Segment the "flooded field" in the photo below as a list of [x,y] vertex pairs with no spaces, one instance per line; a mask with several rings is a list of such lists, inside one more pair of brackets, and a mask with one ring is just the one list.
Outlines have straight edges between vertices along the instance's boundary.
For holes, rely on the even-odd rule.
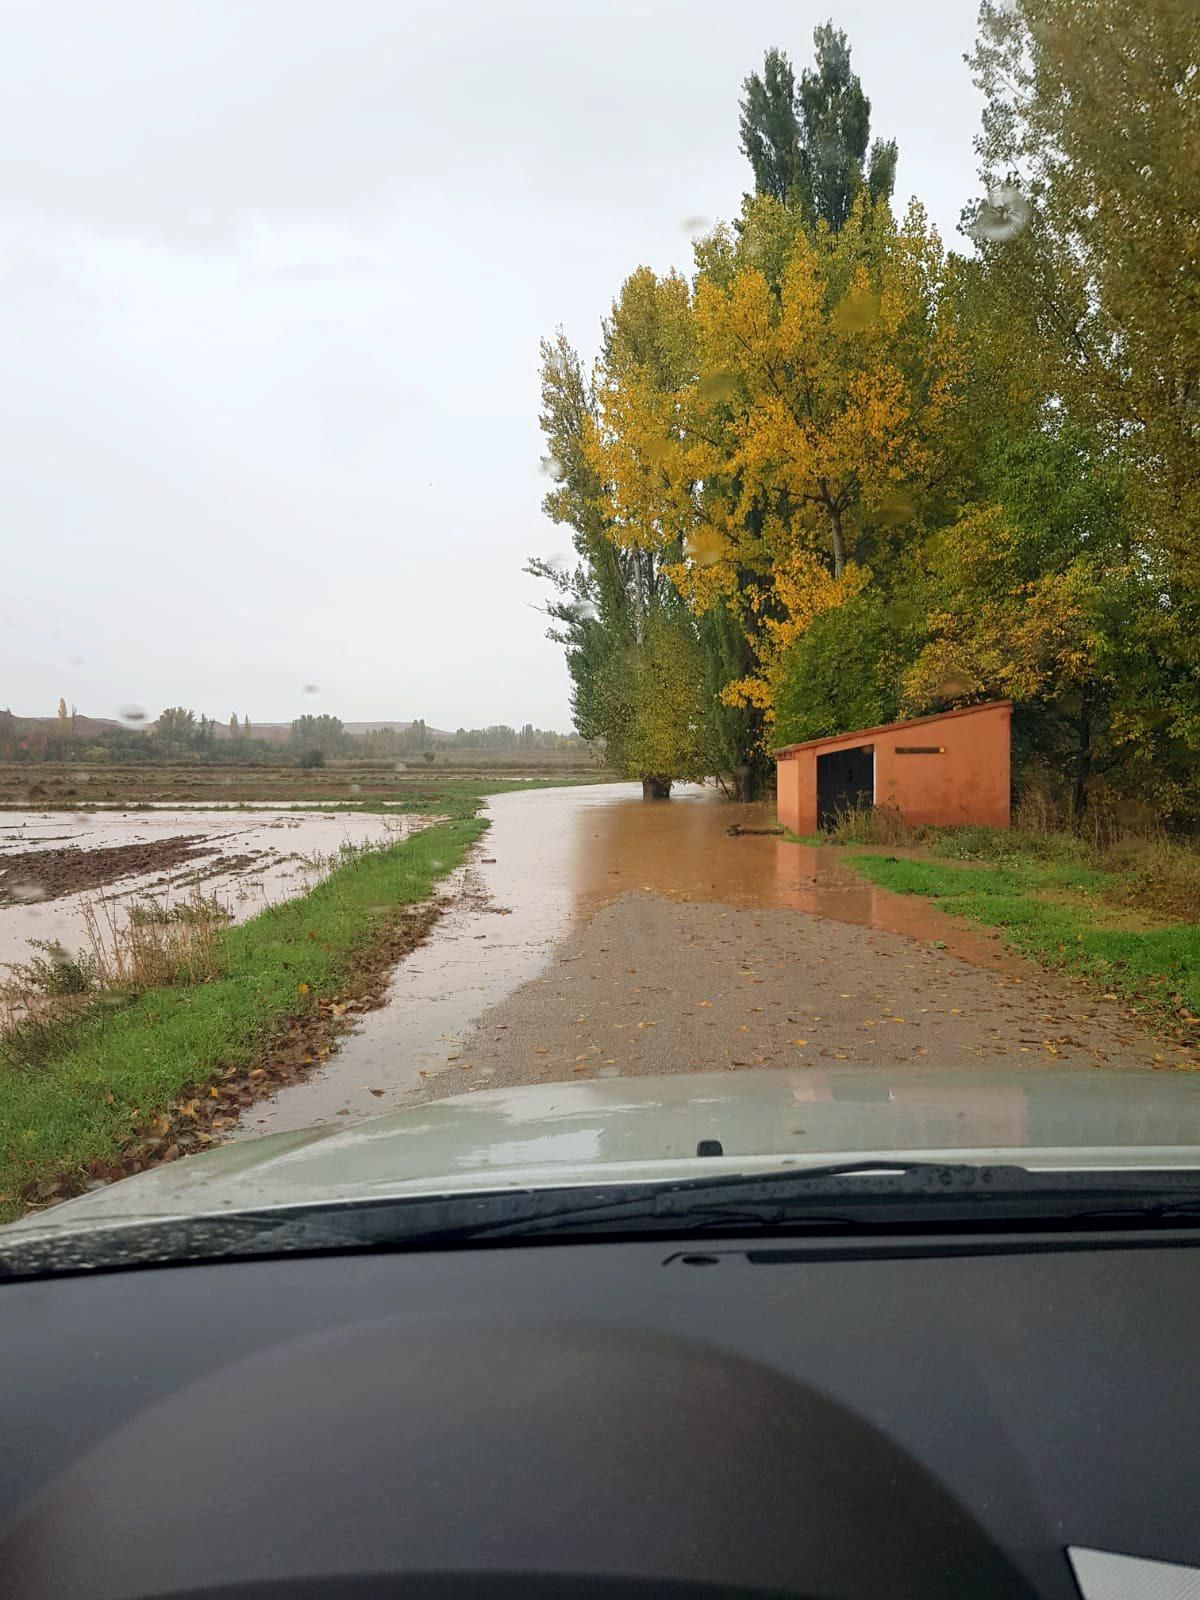
[[215,806],[259,802],[285,809],[294,804],[422,799],[448,779],[476,780],[491,777],[515,781],[532,779],[589,780],[599,775],[595,760],[577,751],[535,752],[525,755],[442,750],[431,764],[418,755],[396,760],[333,760],[321,768],[301,768],[289,762],[185,763],[155,762],[0,762],[0,811],[60,807],[204,803]]
[[59,941],[71,953],[85,941],[84,902],[101,893],[118,908],[144,900],[177,904],[196,889],[217,898],[234,920],[239,922],[269,904],[307,891],[326,873],[344,845],[376,845],[398,840],[428,824],[429,818],[286,810],[200,811],[157,809],[149,811],[107,811],[84,814],[10,811],[0,813],[0,967],[27,958],[30,939]]

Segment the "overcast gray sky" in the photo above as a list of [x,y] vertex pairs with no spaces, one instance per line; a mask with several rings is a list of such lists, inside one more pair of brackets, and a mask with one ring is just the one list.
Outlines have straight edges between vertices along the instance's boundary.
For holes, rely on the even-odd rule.
[[180,702],[225,719],[235,709],[263,722],[323,709],[350,719],[421,716],[443,728],[500,721],[568,727],[567,681],[559,650],[545,639],[537,584],[520,571],[527,555],[566,552],[569,541],[540,515],[537,340],[560,323],[590,359],[611,298],[634,266],[691,268],[686,219],[731,217],[750,178],[736,137],[740,83],[772,44],[806,64],[814,26],[830,17],[846,30],[873,110],[873,133],[900,141],[896,207],[918,193],[948,242],[976,183],[971,146],[980,105],[961,58],[974,36],[974,0],[398,0],[0,0],[0,703],[22,714],[51,714],[60,694],[95,716]]

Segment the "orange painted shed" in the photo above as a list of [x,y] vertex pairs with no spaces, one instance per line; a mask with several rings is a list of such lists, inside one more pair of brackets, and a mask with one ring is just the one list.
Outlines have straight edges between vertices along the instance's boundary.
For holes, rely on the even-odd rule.
[[856,806],[873,805],[893,809],[910,825],[983,825],[1007,829],[1010,822],[1010,732],[1012,701],[997,701],[786,746],[773,752],[777,765],[777,812],[780,823],[799,834],[810,834],[831,825],[838,812]]

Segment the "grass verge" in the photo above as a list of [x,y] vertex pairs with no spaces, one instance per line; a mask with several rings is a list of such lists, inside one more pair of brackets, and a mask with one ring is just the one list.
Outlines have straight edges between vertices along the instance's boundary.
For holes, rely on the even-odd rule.
[[[895,892],[928,896],[944,911],[1001,929],[1008,944],[1046,965],[1067,970],[1124,997],[1182,1030],[1188,1043],[1200,1043],[1200,1030],[1190,1020],[1200,1014],[1200,926],[1158,915],[1159,927],[1118,908],[1139,903],[1126,874],[1063,858],[1070,850],[1044,851],[1040,857],[1022,854],[1010,838],[996,865],[966,866],[935,860],[902,859],[868,850],[847,855],[848,864],[873,882]],[[979,860],[976,847],[968,859]]]
[[477,793],[467,813],[384,850],[367,852],[336,870],[307,895],[275,906],[220,935],[223,975],[205,983],[151,989],[65,1021],[37,1067],[0,1066],[0,1221],[13,1217],[28,1203],[76,1192],[96,1175],[115,1176],[195,1145],[185,1127],[213,1120],[208,1103],[235,1112],[281,1080],[267,1065],[283,1045],[306,1066],[338,1021],[337,997],[350,985],[367,985],[428,927],[412,911],[463,858],[488,824],[474,817]]

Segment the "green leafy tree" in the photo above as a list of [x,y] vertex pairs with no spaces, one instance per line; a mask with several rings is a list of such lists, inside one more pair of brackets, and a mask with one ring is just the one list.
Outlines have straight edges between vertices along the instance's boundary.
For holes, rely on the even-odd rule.
[[816,617],[807,630],[796,639],[782,658],[776,688],[775,738],[780,745],[876,726],[896,719],[899,714],[898,672],[903,660],[900,618],[878,590],[859,594],[843,605]]
[[190,709],[176,706],[164,709],[158,717],[155,730],[156,741],[167,755],[178,754],[192,746],[196,731],[196,720],[194,712]]
[[740,104],[740,147],[750,162],[754,175],[756,192],[770,195],[782,204],[788,204],[801,190],[800,135],[795,102],[796,90],[794,72],[786,55],[778,49],[772,48],[766,52],[762,74],[750,73],[743,85],[744,97]]
[[[1128,465],[1129,511],[1145,540],[1166,553],[1189,610],[1200,583],[1200,457],[1200,299],[1196,292],[1200,180],[1200,6],[1185,0],[987,0],[980,12],[980,38],[970,64],[987,101],[978,145],[987,195],[966,222],[990,268],[993,291],[1009,316],[1034,322],[1047,385],[1080,424],[1120,452]],[[1198,632],[1192,612],[1180,632],[1193,641]]]
[[542,510],[555,524],[569,529],[575,558],[531,558],[525,571],[549,584],[551,592],[544,609],[551,622],[549,636],[564,647],[570,680],[572,720],[586,740],[604,740],[614,761],[625,731],[620,696],[613,696],[621,662],[635,639],[634,602],[634,555],[610,541],[600,503],[603,483],[587,454],[587,443],[595,423],[596,395],[577,354],[559,330],[554,340],[542,342],[540,425],[549,451],[543,463],[553,483],[543,499]]
[[346,735],[343,723],[338,717],[327,714],[316,715],[306,714],[294,720],[291,726],[290,740],[292,747],[302,754],[319,753],[323,758],[340,753],[345,747]]
[[647,617],[642,644],[607,665],[600,691],[610,699],[613,719],[622,729],[615,747],[609,746],[609,758],[625,776],[640,778],[646,799],[668,798],[674,781],[700,781],[715,771],[716,759],[711,697],[705,691],[703,659],[696,633],[677,602],[675,617],[667,607],[654,606]]
[[894,186],[897,149],[894,141],[875,141],[868,152],[871,105],[851,67],[851,52],[844,33],[829,23],[814,29],[815,68],[805,69],[797,86],[788,57],[776,48],[767,51],[762,74],[753,73],[745,80],[740,121],[741,147],[752,165],[757,192],[799,209],[808,223],[823,222],[835,231],[845,225],[859,191],[865,186],[873,199],[890,198]]

